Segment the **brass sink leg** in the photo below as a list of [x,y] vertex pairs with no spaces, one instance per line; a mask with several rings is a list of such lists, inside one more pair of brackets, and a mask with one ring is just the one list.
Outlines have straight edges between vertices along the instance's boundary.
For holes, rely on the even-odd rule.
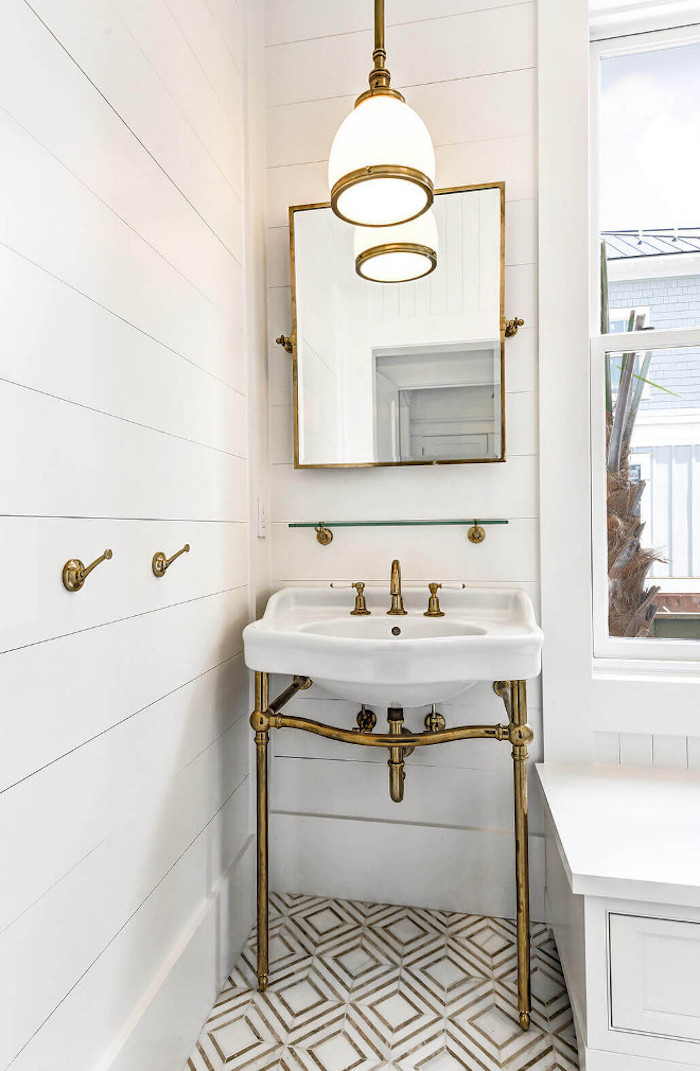
[[259,991],[264,993],[268,982],[268,775],[267,750],[269,731],[268,726],[269,682],[268,673],[255,672],[255,710],[251,718],[251,722],[255,731],[257,788],[257,974]]
[[[389,782],[391,800],[398,803],[402,802],[404,795],[405,767],[404,761],[405,749],[401,747],[390,747],[388,763],[390,773]],[[390,707],[388,710],[389,734],[401,736],[403,729],[403,709],[398,707]]]
[[503,700],[509,715],[508,737],[512,746],[514,784],[515,850],[516,892],[517,901],[516,910],[519,1020],[523,1030],[529,1029],[531,1007],[530,974],[529,891],[527,785],[527,768],[528,746],[534,736],[527,722],[526,681],[496,682],[494,689]]

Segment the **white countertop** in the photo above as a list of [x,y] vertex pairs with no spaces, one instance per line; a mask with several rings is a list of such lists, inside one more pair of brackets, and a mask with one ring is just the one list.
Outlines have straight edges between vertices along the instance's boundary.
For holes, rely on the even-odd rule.
[[700,907],[700,772],[636,767],[544,764],[536,767],[556,833],[560,853],[573,893]]

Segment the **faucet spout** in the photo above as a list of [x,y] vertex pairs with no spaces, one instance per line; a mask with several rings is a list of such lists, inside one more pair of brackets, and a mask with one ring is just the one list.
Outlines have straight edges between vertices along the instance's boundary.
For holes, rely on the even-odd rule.
[[404,608],[401,587],[401,574],[400,563],[398,559],[394,559],[391,566],[390,583],[391,607],[387,614],[390,615],[406,615],[407,613]]

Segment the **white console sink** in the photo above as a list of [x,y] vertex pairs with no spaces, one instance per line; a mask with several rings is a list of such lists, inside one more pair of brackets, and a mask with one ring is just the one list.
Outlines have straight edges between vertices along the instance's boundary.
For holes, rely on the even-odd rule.
[[439,600],[445,617],[425,617],[427,589],[404,588],[403,595],[407,616],[388,616],[389,599],[388,588],[365,590],[370,616],[352,616],[354,591],[324,588],[286,588],[271,597],[262,618],[246,627],[243,634],[246,665],[253,670],[289,675],[304,675],[336,697],[381,706],[413,707],[452,700],[478,680],[528,679],[539,675],[543,635],[535,620],[532,604],[525,592],[516,588],[469,588],[465,590],[442,589]]

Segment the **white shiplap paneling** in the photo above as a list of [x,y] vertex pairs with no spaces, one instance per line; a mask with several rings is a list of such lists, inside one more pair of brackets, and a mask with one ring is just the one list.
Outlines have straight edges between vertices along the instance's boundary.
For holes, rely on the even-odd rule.
[[[8,0],[0,45],[0,148],[4,162],[0,210],[0,393],[2,454],[0,541],[16,566],[5,573],[0,641],[4,745],[0,762],[0,847],[12,876],[0,890],[0,953],[5,963],[0,1065],[22,1070],[87,1068],[166,1071],[183,1063],[203,1017],[252,923],[248,693],[241,638],[255,594],[249,563],[249,469],[261,463],[248,444],[249,391],[258,389],[248,346],[261,296],[247,270],[248,188],[262,180],[247,171],[247,71],[261,69],[259,36],[246,30],[254,5],[216,0]],[[114,553],[74,595],[61,585],[61,566],[71,556],[89,562],[109,546]],[[187,541],[192,547],[160,581],[150,571],[155,550],[171,554]]]

